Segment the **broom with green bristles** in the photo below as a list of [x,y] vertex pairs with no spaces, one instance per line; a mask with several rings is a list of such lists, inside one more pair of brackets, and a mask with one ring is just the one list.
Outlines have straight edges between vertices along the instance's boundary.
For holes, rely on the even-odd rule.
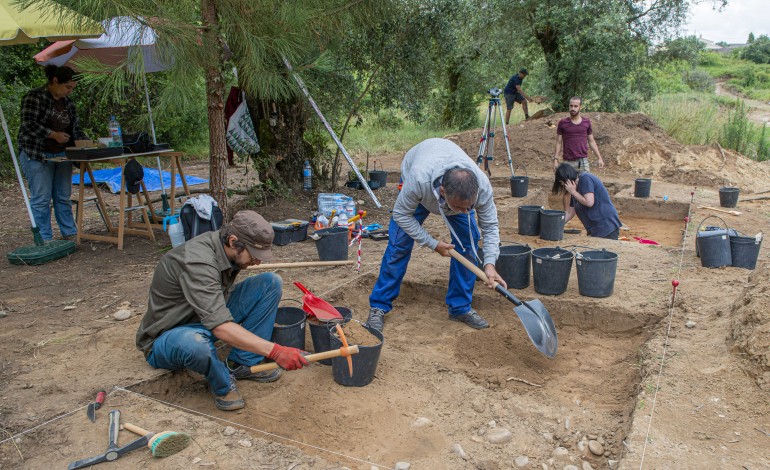
[[153,457],[160,458],[167,457],[179,452],[188,446],[191,439],[189,434],[172,431],[164,431],[156,434],[130,423],[126,423],[121,426],[127,430],[139,435],[148,437],[148,448],[151,450]]

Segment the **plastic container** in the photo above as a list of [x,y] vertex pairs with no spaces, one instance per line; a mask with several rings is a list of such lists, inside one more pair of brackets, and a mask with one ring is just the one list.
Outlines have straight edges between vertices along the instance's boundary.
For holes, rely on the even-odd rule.
[[[732,265],[732,261],[730,241],[730,230],[722,219],[717,216],[708,216],[702,220],[698,227],[696,234],[696,248],[700,256],[702,267],[713,268]],[[717,218],[725,225],[725,230],[712,230],[700,231],[703,222],[710,218]]]
[[529,179],[525,169],[525,176],[517,176],[515,175],[510,178],[510,185],[511,193],[512,197],[523,197],[527,196],[528,190],[528,185]]
[[738,235],[729,237],[732,263],[732,266],[751,270],[755,269],[763,236],[762,232],[753,237]]
[[119,123],[113,114],[110,118],[108,126],[111,140],[109,147],[123,148],[122,129]]
[[347,202],[345,206],[345,211],[349,220],[351,218],[356,215],[356,205],[352,197],[349,197]]
[[[347,358],[343,357],[336,357],[332,359],[332,369],[334,381],[342,385],[358,387],[367,386],[374,378],[379,358],[384,341],[382,333],[365,325],[360,325],[381,341],[376,346],[359,346],[359,353],[351,356],[353,368],[353,376],[351,377],[349,373]],[[337,349],[343,346],[340,340],[333,332],[330,335],[330,349]]]
[[[309,318],[307,323],[309,327],[313,346],[313,351],[316,353],[324,352],[331,349],[330,342],[330,331],[337,322],[320,322]],[[351,308],[335,306],[335,307],[343,317],[342,323],[343,325],[352,319],[352,312]],[[317,360],[317,362],[324,365],[332,365],[332,359]]]
[[308,191],[312,189],[312,170],[309,161],[305,160],[303,168],[303,190]]
[[377,162],[380,160],[375,160],[373,165],[374,169],[368,172],[369,180],[369,184],[371,189],[375,189],[373,186],[377,188],[385,187],[387,182],[387,178],[388,172],[383,169],[380,161],[380,170],[377,170]]
[[495,265],[497,271],[506,283],[509,289],[524,289],[529,287],[530,281],[531,248],[527,245],[500,246],[500,254]]
[[287,219],[287,220],[271,223],[275,234],[273,241],[273,244],[279,246],[283,246],[291,243],[304,241],[307,238],[308,222],[295,219]]
[[652,179],[646,178],[636,178],[634,186],[634,196],[640,198],[646,198],[650,196],[650,194]]
[[541,206],[526,205],[518,207],[518,233],[521,235],[538,236],[540,231],[540,210],[544,208]]
[[565,292],[567,288],[574,256],[573,252],[558,247],[553,248],[539,248],[532,251],[532,262],[534,289],[537,293],[547,295],[559,295]]
[[720,207],[735,208],[737,205],[740,189],[735,187],[723,187],[719,189]]
[[282,346],[297,348],[303,350],[305,349],[305,342],[306,314],[301,308],[295,307],[279,307],[275,319],[271,341]]
[[618,259],[618,254],[603,249],[601,250],[590,250],[577,253],[575,257],[579,291],[580,295],[590,297],[601,298],[610,296],[613,291]]
[[346,210],[347,202],[349,198],[345,194],[331,193],[319,193],[317,200],[319,212],[323,213],[327,218],[331,218],[332,211],[338,214]]
[[316,240],[316,246],[320,261],[339,261],[348,259],[348,226],[344,227],[336,227],[318,230],[314,233],[322,238]]
[[561,240],[563,236],[566,215],[565,211],[557,210],[552,210],[540,209],[540,222],[539,237],[544,240],[555,241]]
[[179,215],[173,215],[171,216],[167,216],[163,218],[163,230],[168,232],[169,237],[173,248],[174,248],[185,243],[184,229],[179,220]]

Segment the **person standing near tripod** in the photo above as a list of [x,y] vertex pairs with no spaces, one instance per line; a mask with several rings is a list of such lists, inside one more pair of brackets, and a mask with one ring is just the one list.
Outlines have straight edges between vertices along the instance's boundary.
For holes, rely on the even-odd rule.
[[559,157],[561,153],[564,161],[580,172],[586,172],[590,170],[587,156],[589,145],[597,157],[597,164],[599,168],[604,168],[604,163],[602,157],[592,133],[592,127],[590,119],[580,115],[582,101],[581,97],[573,96],[569,102],[569,116],[559,121],[557,128],[557,140],[555,152],[553,158],[553,170],[556,171],[559,166]]
[[504,89],[504,95],[507,109],[505,117],[505,121],[506,125],[509,125],[511,112],[516,102],[521,104],[525,116],[525,120],[529,119],[528,108],[528,102],[532,99],[524,93],[522,89],[523,80],[528,74],[528,70],[525,68],[521,68],[518,73],[513,75],[509,80]]

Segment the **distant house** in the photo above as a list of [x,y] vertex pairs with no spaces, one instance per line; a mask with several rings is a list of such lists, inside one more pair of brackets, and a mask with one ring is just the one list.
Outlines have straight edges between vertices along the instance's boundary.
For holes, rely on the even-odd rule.
[[729,53],[734,50],[739,48],[746,47],[746,44],[732,44],[722,45],[725,43],[717,44],[716,42],[706,39],[701,36],[698,40],[703,44],[706,51],[711,51],[725,54]]

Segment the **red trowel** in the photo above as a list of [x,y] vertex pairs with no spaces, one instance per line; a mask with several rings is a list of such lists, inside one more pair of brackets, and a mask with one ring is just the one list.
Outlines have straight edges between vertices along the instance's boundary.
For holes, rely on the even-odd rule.
[[294,282],[295,286],[304,292],[303,301],[303,309],[307,315],[313,317],[322,322],[327,322],[342,321],[343,318],[339,311],[327,302],[311,293],[306,287],[299,282]]

